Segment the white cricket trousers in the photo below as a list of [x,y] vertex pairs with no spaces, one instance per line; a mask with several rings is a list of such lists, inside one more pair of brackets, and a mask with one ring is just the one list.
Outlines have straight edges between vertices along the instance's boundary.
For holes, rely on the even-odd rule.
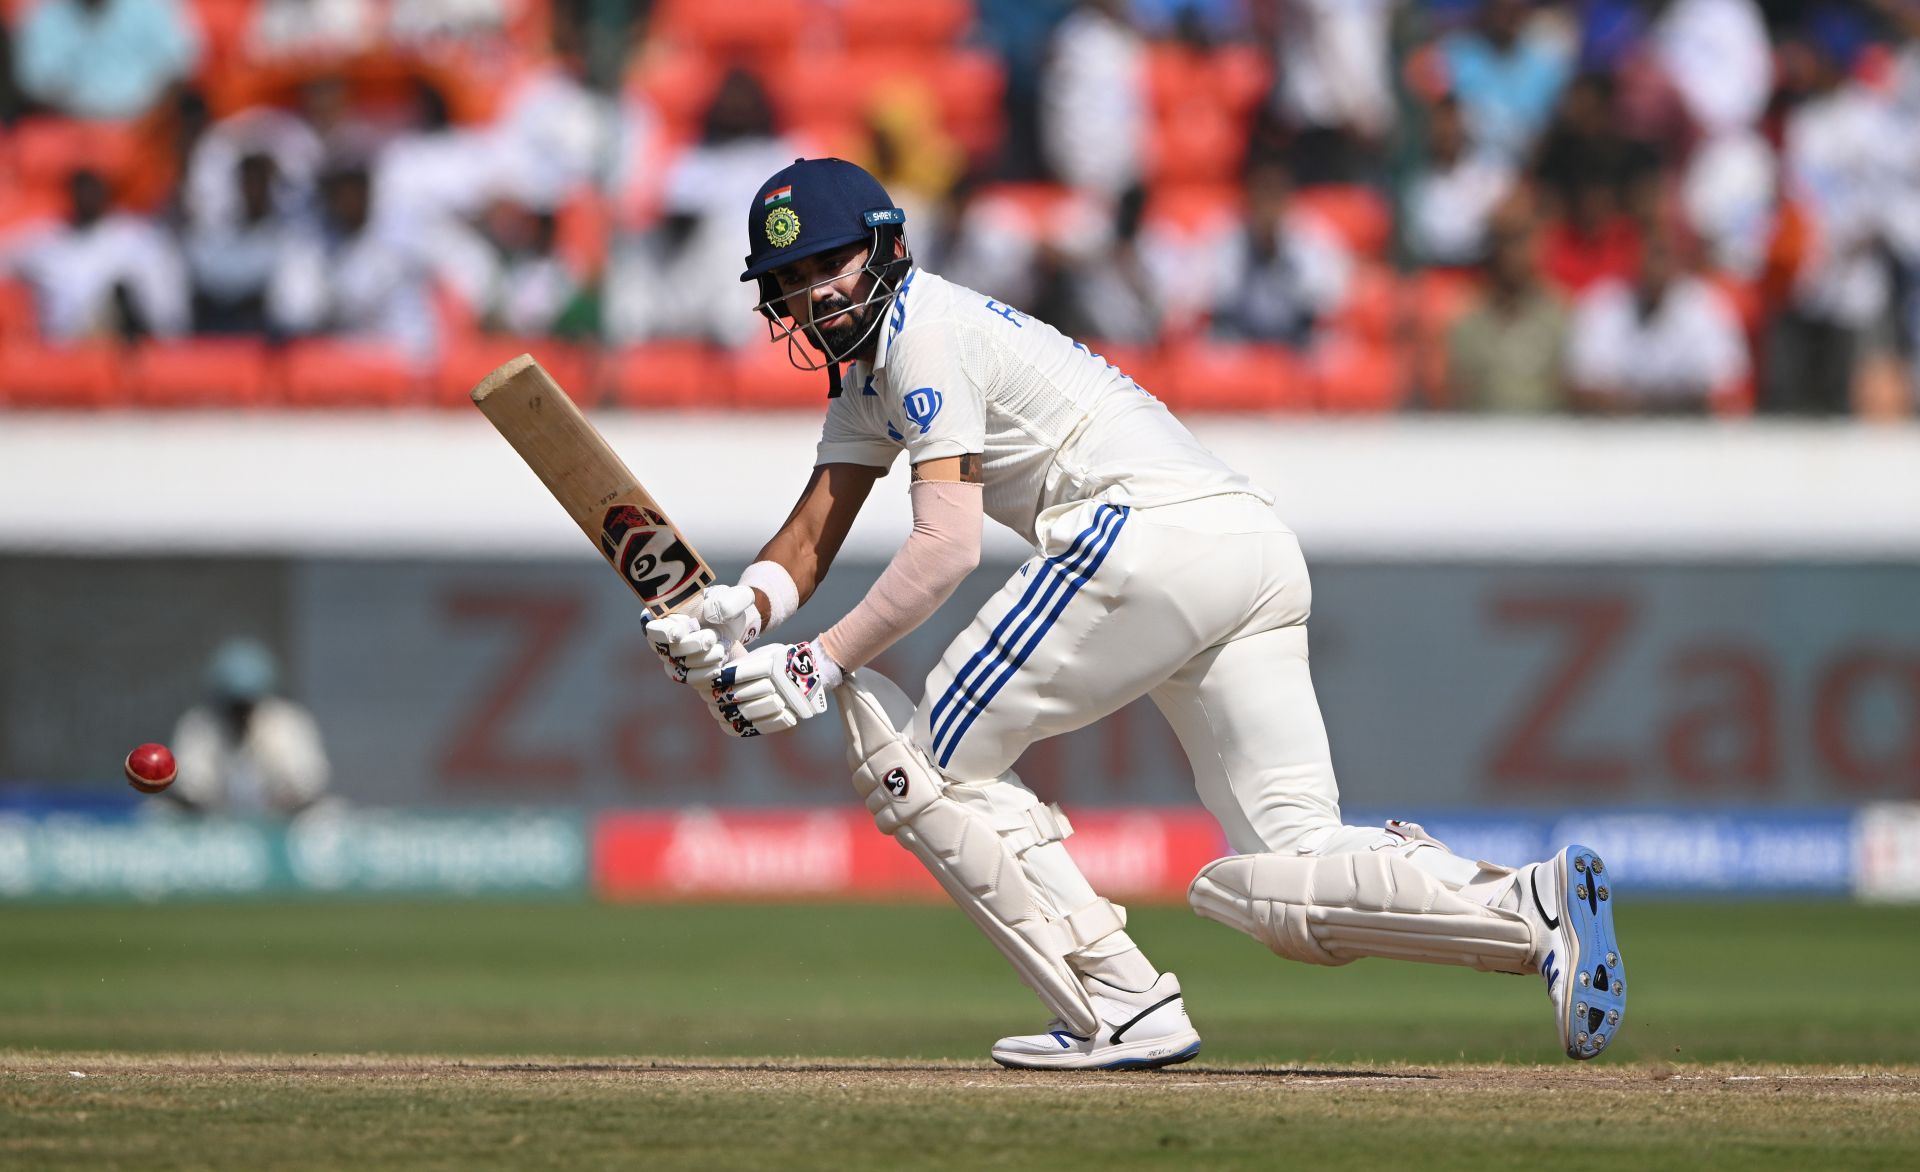
[[1328,741],[1310,677],[1307,632],[1312,590],[1297,539],[1265,502],[1248,494],[1227,494],[1174,505],[1133,509],[1093,501],[1064,506],[1041,517],[1039,553],[1024,564],[944,653],[916,713],[912,736],[947,777],[976,784],[1002,778],[1031,743],[1087,725],[1147,694],[1170,722],[1191,762],[1200,799],[1221,824],[1234,852],[1340,853],[1380,843],[1381,828],[1342,828]]

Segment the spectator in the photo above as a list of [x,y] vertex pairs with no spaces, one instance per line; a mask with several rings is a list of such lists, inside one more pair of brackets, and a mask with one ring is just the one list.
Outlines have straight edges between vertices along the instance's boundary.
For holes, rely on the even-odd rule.
[[1485,299],[1456,322],[1447,338],[1447,401],[1456,408],[1489,413],[1544,413],[1562,410],[1567,403],[1562,373],[1568,332],[1567,311],[1560,297],[1542,280],[1537,255],[1537,232],[1528,211],[1508,209],[1496,218],[1491,230]]
[[510,0],[392,0],[388,27],[389,35],[396,45],[411,46],[462,41],[475,42],[496,40],[506,35],[510,14]]
[[1734,309],[1716,287],[1684,270],[1671,232],[1658,228],[1648,232],[1633,283],[1609,279],[1596,284],[1578,303],[1572,324],[1567,367],[1578,409],[1599,414],[1644,413],[1673,414],[1705,413],[1714,397],[1733,391],[1749,376],[1749,363],[1744,335]]
[[236,231],[243,218],[243,181],[239,171],[243,159],[257,154],[271,160],[271,192],[276,212],[283,216],[300,216],[309,211],[318,174],[326,156],[326,145],[313,127],[300,115],[274,107],[247,108],[215,124],[199,139],[188,161],[181,202],[190,231],[218,233]]
[[1248,166],[1245,187],[1246,210],[1243,222],[1221,240],[1216,249],[1210,326],[1216,335],[1237,340],[1275,342],[1298,348],[1311,347],[1319,323],[1345,301],[1353,260],[1335,235],[1315,220],[1291,209],[1292,176],[1278,159],[1257,158]]
[[61,112],[84,118],[129,120],[151,109],[170,85],[191,75],[200,55],[199,36],[176,0],[40,0],[22,20],[15,49],[18,85],[29,98]]
[[1773,58],[1764,18],[1754,0],[1675,0],[1664,10],[1652,32],[1652,50],[1698,132],[1707,139],[1751,130],[1763,114],[1773,91]]
[[1392,0],[1277,0],[1271,34],[1278,68],[1273,109],[1288,132],[1287,149],[1296,180],[1302,184],[1355,182],[1365,178],[1363,159],[1376,151],[1394,124],[1394,103],[1390,67],[1390,29],[1394,8]]
[[1471,152],[1459,103],[1448,95],[1431,108],[1426,165],[1411,179],[1405,200],[1407,244],[1417,264],[1456,267],[1478,263],[1485,255],[1487,230],[1492,213],[1514,188],[1513,168],[1498,157]]
[[484,222],[486,240],[497,253],[493,270],[497,275],[480,306],[482,327],[492,331],[524,336],[577,336],[591,332],[598,309],[584,283],[555,252],[556,220],[554,213],[502,200],[490,207]]
[[487,129],[455,125],[442,90],[428,81],[416,79],[412,86],[409,124],[403,132],[391,138],[379,153],[375,169],[376,219],[402,232],[432,233],[446,219],[476,217],[488,206],[503,180],[503,169],[493,133]]
[[268,330],[267,291],[289,236],[285,221],[276,204],[277,166],[272,156],[260,151],[243,156],[235,172],[239,207],[235,217],[206,220],[187,229],[185,250],[193,284],[193,315],[196,332],[222,334],[264,333]]
[[1623,197],[1618,185],[1595,173],[1584,178],[1574,190],[1563,214],[1550,221],[1543,244],[1544,271],[1563,292],[1576,296],[1600,280],[1626,278],[1636,270],[1641,246],[1639,226],[1623,207]]
[[1899,141],[1902,129],[1876,94],[1847,75],[1865,32],[1851,13],[1832,5],[1819,8],[1783,55],[1791,69],[1787,87],[1801,96],[1786,118],[1781,164],[1787,194],[1811,220],[1813,248],[1795,277],[1789,305],[1770,323],[1760,398],[1762,409],[1795,413],[1842,414],[1849,412],[1859,358],[1871,330],[1884,329],[1891,304],[1891,271],[1886,249],[1888,217],[1908,208],[1898,184],[1889,184],[1888,145]]
[[1474,146],[1516,163],[1527,158],[1538,135],[1545,128],[1569,74],[1569,62],[1559,47],[1527,27],[1529,4],[1524,0],[1483,0],[1476,29],[1461,30],[1447,36],[1440,45],[1450,87],[1460,98]]
[[746,70],[734,70],[724,80],[707,113],[700,142],[687,149],[670,168],[663,189],[664,218],[652,231],[621,243],[610,265],[606,309],[608,331],[614,338],[629,342],[661,337],[700,338],[731,346],[751,340],[764,324],[753,312],[754,286],[737,281],[741,251],[741,214],[764,177],[806,153],[804,146],[778,132],[765,88]]
[[1048,258],[1055,274],[1051,289],[1037,303],[1035,314],[1076,338],[1134,345],[1151,345],[1159,341],[1166,314],[1164,268],[1149,260],[1149,249],[1143,245],[1143,216],[1146,200],[1145,189],[1136,186],[1121,197],[1114,213],[1111,237],[1099,240],[1082,256],[1053,255]]
[[381,35],[379,15],[373,0],[258,0],[246,36],[247,55],[261,61],[295,57],[312,58],[336,58],[350,56],[375,47]]
[[276,693],[278,669],[271,652],[253,639],[236,639],[221,645],[210,660],[206,674],[207,698],[181,716],[172,740],[179,776],[167,795],[198,812],[242,816],[293,815],[323,799],[329,784],[329,765],[317,724],[305,707]]
[[1570,83],[1536,155],[1532,172],[1542,189],[1550,214],[1565,214],[1580,188],[1596,183],[1622,193],[1659,168],[1659,158],[1649,145],[1626,138],[1621,131],[1614,82],[1609,75],[1584,73]]
[[42,335],[58,342],[178,336],[186,331],[189,322],[187,281],[183,265],[168,235],[145,218],[111,211],[108,187],[97,173],[79,169],[68,180],[69,215],[66,222],[20,239],[11,263],[36,290]]
[[418,362],[431,358],[438,340],[430,297],[430,275],[424,260],[433,242],[373,221],[373,184],[365,162],[346,158],[331,165],[320,180],[321,208],[317,227],[295,237],[282,249],[268,290],[268,317],[278,331],[291,335],[337,335],[396,347]]
[[1039,118],[1043,156],[1053,176],[1069,186],[1113,200],[1144,178],[1143,145],[1147,131],[1146,44],[1131,23],[1125,0],[1081,0],[1055,32],[1041,84]]

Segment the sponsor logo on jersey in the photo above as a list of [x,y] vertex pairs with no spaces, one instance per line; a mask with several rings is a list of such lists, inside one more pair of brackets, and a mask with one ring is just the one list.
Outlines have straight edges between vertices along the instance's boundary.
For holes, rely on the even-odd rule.
[[770,244],[776,248],[784,248],[796,242],[801,232],[801,221],[797,214],[791,207],[783,205],[776,207],[765,219],[765,233]]
[[903,406],[908,418],[924,434],[936,418],[943,405],[943,396],[932,387],[923,387],[910,392],[904,399]]
[[883,785],[894,798],[904,797],[909,787],[909,776],[903,767],[894,767],[883,777]]

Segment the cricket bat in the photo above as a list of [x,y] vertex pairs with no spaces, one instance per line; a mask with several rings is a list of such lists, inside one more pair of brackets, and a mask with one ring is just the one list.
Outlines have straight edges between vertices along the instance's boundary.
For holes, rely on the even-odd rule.
[[531,355],[523,354],[498,367],[473,389],[471,399],[544,484],[655,619],[695,604],[715,577],[709,565],[667,518],[662,509],[573,401]]

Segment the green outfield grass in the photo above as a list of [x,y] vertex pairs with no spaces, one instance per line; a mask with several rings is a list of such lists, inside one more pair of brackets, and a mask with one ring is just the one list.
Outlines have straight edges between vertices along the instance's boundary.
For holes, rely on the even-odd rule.
[[[1920,910],[1828,904],[1630,904],[1620,917],[1630,991],[1628,1025],[1607,1057],[1577,1069],[1559,1057],[1536,980],[1373,961],[1325,971],[1277,960],[1251,941],[1175,908],[1134,908],[1131,928],[1160,965],[1179,971],[1206,1047],[1202,1064],[1161,1074],[1056,1081],[989,1068],[984,1049],[999,1033],[1040,1028],[1044,1013],[954,908],[850,905],[621,907],[576,903],[365,903],[0,907],[0,1167],[60,1165],[257,1167],[264,1150],[285,1164],[570,1166],[898,1166],[912,1137],[932,1137],[921,1166],[1271,1166],[1282,1151],[1326,1167],[1370,1167],[1392,1149],[1420,1145],[1426,1167],[1537,1164],[1564,1156],[1564,1126],[1619,1098],[1621,1122],[1595,1151],[1614,1167],[1913,1166],[1920,1161]],[[1032,1149],[1033,1131],[1080,1138],[1067,1154]],[[773,1060],[779,1071],[701,1070],[745,1058]],[[365,1054],[438,1056],[422,1063],[335,1059]],[[1742,1091],[1785,1069],[1770,1098]],[[1415,1063],[1440,1079],[1383,1078]],[[1311,1071],[1367,1075],[1354,1085]]]

